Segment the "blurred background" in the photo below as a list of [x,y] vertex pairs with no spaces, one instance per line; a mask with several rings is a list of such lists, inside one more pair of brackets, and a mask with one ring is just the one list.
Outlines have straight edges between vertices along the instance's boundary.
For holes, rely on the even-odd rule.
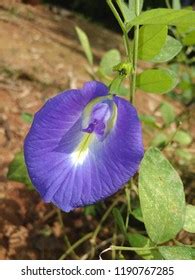
[[[105,52],[116,47],[124,55],[123,45],[120,31],[112,14],[108,8],[105,0],[98,1],[84,0],[22,0],[0,0],[0,259],[77,259],[98,258],[98,253],[109,245],[112,240],[112,230],[114,226],[112,217],[102,226],[97,238],[96,253],[92,252],[90,240],[92,232],[97,228],[103,214],[114,198],[110,198],[96,206],[87,207],[67,214],[61,213],[51,205],[44,204],[29,182],[26,176],[22,153],[23,141],[28,130],[34,114],[43,104],[50,97],[65,89],[82,87],[83,83],[91,79],[91,73],[75,31],[75,26],[81,27],[88,35],[94,55],[95,61],[95,70]],[[173,148],[165,151],[184,181],[186,194],[188,203],[195,204],[194,156],[195,150],[193,139],[195,131],[194,122],[195,115],[194,104],[194,80],[195,74],[193,68],[194,63],[193,56],[195,51],[184,46],[185,58],[179,57],[178,61],[170,65],[180,76],[180,82],[177,88],[168,95],[164,96],[145,94],[139,90],[136,96],[136,102],[140,115],[145,116],[144,131],[144,143],[145,147],[152,143],[156,146],[162,145],[170,133],[174,133],[178,126],[175,120],[178,116],[182,118],[182,134],[176,139]],[[188,245],[194,242],[194,235],[182,231],[176,239]],[[159,1],[145,0],[144,9],[160,7],[165,7],[165,1]],[[66,253],[70,246],[69,241],[73,244],[83,238],[81,245],[73,252]],[[133,227],[143,231],[144,227],[142,223],[131,217]],[[195,1],[183,0],[182,6],[194,6]],[[139,62],[138,72],[147,67],[147,63]],[[167,109],[161,104],[169,104],[169,118],[167,119]],[[156,123],[162,128],[160,132],[153,123]],[[139,258],[133,252],[131,258]],[[185,63],[186,56],[189,62]]]

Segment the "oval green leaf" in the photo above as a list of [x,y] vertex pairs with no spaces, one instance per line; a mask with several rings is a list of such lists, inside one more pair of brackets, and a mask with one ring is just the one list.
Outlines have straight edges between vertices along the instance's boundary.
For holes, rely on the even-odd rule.
[[87,34],[80,28],[79,27],[75,27],[77,34],[78,37],[83,49],[88,61],[92,66],[93,63],[93,56],[91,47],[89,41]]
[[138,53],[138,57],[143,60],[150,60],[158,54],[165,43],[167,35],[167,30],[168,30],[166,25],[147,25],[141,27],[139,33],[139,38]]
[[166,134],[162,132],[160,133],[159,133],[155,136],[154,137],[151,142],[150,145],[154,147],[160,147],[158,148],[163,147],[164,147],[168,141],[168,138]]
[[165,124],[168,125],[173,122],[174,122],[176,116],[174,111],[174,107],[170,104],[166,102],[163,102],[160,107],[160,111]]
[[11,163],[10,163],[7,176],[8,179],[11,180],[23,183],[31,190],[34,190],[34,188],[30,180],[25,163],[24,159],[24,155],[23,152],[20,152],[16,154],[15,157]]
[[144,259],[149,260],[159,260],[164,258],[162,256],[157,249],[152,249],[152,250],[149,248],[154,246],[154,245],[152,241],[148,238],[138,233],[132,233],[128,234],[128,240],[131,246],[134,247],[139,247],[144,249],[135,251],[137,254],[138,255]]
[[165,242],[175,237],[178,232],[183,228],[185,215],[185,199],[183,185],[181,180],[178,174],[169,162],[157,148],[151,148],[147,150],[141,163],[139,178],[139,194],[144,223],[148,234],[151,240],[157,244]]
[[186,208],[185,221],[183,229],[184,227],[184,231],[185,230],[191,233],[195,233],[195,206],[193,205],[187,205]]
[[137,87],[141,89],[146,92],[159,94],[163,94],[171,91],[177,84],[178,80],[175,74],[175,73],[170,70],[164,69],[149,69],[142,72],[142,73],[137,76],[137,81],[136,83]]
[[31,124],[33,120],[33,115],[29,113],[25,112],[24,111],[21,115],[21,117],[23,120],[24,121],[27,123]]
[[127,24],[127,29],[129,30],[132,26],[137,25],[149,25],[147,24],[157,25],[161,24],[163,25],[186,26],[188,25],[192,27],[195,27],[195,13],[194,11],[186,10],[187,9],[176,10],[163,8],[160,8],[156,9],[152,9],[144,12],[134,19]]
[[157,63],[167,62],[168,61],[172,59],[181,51],[182,47],[181,43],[177,40],[170,36],[167,36],[167,37],[166,41],[164,45],[160,51],[155,57],[153,57],[151,61]]
[[183,246],[160,246],[159,249],[159,251],[164,258],[164,259],[169,260],[192,260],[192,252],[191,248]]
[[131,213],[134,217],[134,218],[141,222],[143,222],[143,216],[141,210],[141,208],[139,207],[135,208]]
[[194,30],[190,32],[182,39],[182,43],[187,46],[190,46],[195,44],[195,30]]
[[173,139],[173,140],[177,142],[181,145],[186,146],[184,145],[189,145],[192,141],[192,136],[188,133],[182,130],[178,130],[175,135]]
[[113,72],[113,67],[121,62],[121,57],[119,51],[116,49],[112,49],[105,53],[101,60],[100,65],[99,71],[100,70],[102,74],[110,76]]

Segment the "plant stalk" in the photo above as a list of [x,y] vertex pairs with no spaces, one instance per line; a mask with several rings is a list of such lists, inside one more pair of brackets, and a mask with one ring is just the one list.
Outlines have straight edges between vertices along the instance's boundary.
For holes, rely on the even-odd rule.
[[[134,31],[134,39],[133,56],[133,68],[131,76],[130,93],[130,102],[134,105],[135,94],[136,88],[136,76],[137,68],[138,52],[139,34],[139,25],[136,25]],[[139,1],[136,1],[136,16],[139,16],[140,12]]]

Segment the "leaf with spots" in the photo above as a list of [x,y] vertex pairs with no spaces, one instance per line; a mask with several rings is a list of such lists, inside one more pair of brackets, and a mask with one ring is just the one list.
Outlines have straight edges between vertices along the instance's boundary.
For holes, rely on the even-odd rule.
[[146,152],[141,164],[139,179],[139,192],[141,208],[144,222],[147,232],[151,240],[157,244],[165,242],[175,237],[178,232],[183,228],[185,215],[185,199],[183,185],[179,175],[170,163],[157,148],[149,148]]

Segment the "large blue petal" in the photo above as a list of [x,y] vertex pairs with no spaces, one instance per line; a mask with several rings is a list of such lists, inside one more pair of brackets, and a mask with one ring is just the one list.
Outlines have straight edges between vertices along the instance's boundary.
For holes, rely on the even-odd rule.
[[94,203],[116,192],[137,171],[140,161],[143,155],[143,150],[141,130],[141,126],[137,116],[136,110],[126,101],[118,97],[113,97],[118,110],[116,122],[114,126],[104,141],[99,141],[94,138],[91,144],[85,160],[79,164],[75,164],[72,159],[72,154],[83,138],[85,134],[82,130],[82,114],[85,107],[90,101],[97,97],[107,95],[108,90],[102,83],[96,82],[90,82],[85,84],[84,88],[80,90],[71,90],[63,93],[49,100],[35,116],[32,126],[25,140],[24,147],[25,160],[31,180],[46,202],[52,202],[65,211],[69,211],[76,207]]

